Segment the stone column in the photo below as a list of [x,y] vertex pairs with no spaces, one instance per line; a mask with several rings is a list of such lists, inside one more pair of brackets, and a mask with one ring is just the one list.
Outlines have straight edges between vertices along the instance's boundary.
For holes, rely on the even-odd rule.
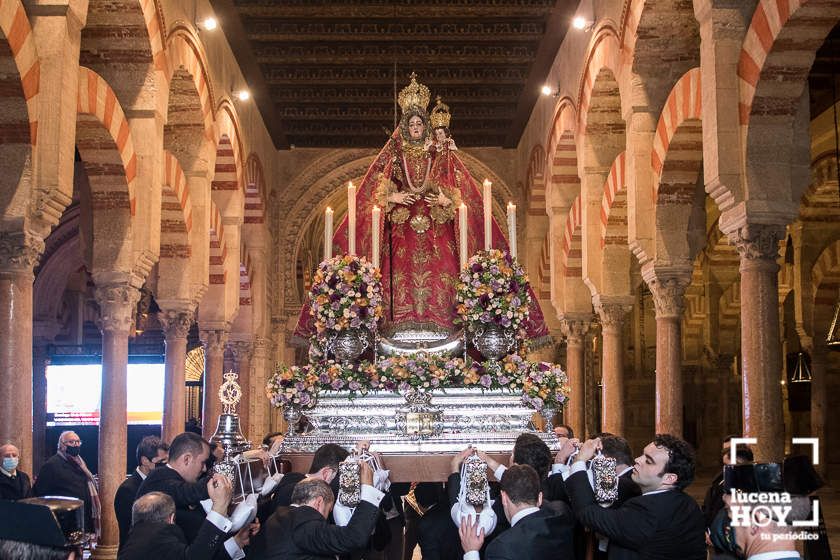
[[579,315],[564,315],[561,319],[563,333],[566,338],[567,346],[566,356],[567,360],[566,369],[569,381],[571,394],[569,403],[567,407],[568,411],[567,422],[572,428],[576,436],[581,437],[585,434],[585,345],[586,335],[591,323],[591,315],[587,314]]
[[194,311],[188,307],[178,309],[164,309],[157,316],[164,330],[166,351],[165,362],[165,381],[164,404],[162,427],[162,439],[167,442],[171,442],[173,438],[184,431],[186,418],[185,387],[185,362],[187,351],[187,339],[194,317]]
[[44,243],[40,237],[27,233],[0,232],[0,342],[0,386],[4,395],[0,408],[0,442],[12,441],[20,450],[20,468],[31,473],[33,451],[32,428],[32,391],[33,387],[32,366],[33,290],[33,269],[43,251]]
[[32,473],[37,474],[40,468],[47,457],[46,444],[46,398],[47,392],[46,369],[50,362],[49,349],[49,341],[36,337],[33,345],[32,358],[33,362],[32,366],[33,380],[32,384],[33,428],[32,435],[33,439],[32,448],[33,456]]
[[784,237],[784,226],[758,224],[743,226],[728,235],[740,254],[741,336],[743,399],[743,427],[745,436],[758,438],[758,443],[755,447],[755,462],[768,462],[782,460],[784,451],[782,408],[781,387],[778,379],[783,368],[780,347],[778,277],[778,241]]
[[684,306],[684,297],[685,291],[691,280],[690,272],[682,275],[660,275],[652,271],[644,277],[652,292],[655,309],[656,325],[656,390],[655,427],[656,433],[666,433],[681,437],[683,433],[683,393],[681,325]]
[[215,431],[219,416],[222,411],[222,406],[218,396],[218,392],[223,382],[224,353],[229,331],[223,328],[200,330],[200,337],[205,347],[205,363],[203,389],[202,424],[202,432],[205,438],[209,438]]
[[827,395],[826,370],[826,363],[828,359],[826,347],[822,344],[817,344],[809,348],[811,356],[811,390],[810,437],[820,437],[819,456],[819,465],[815,467],[818,472],[825,477],[827,473],[825,433],[826,435]]
[[96,558],[115,558],[119,542],[119,531],[113,508],[114,495],[119,486],[125,479],[127,471],[126,459],[127,437],[127,383],[128,343],[140,294],[137,288],[127,283],[96,286],[93,294],[100,309],[99,327],[102,333],[102,387],[100,407],[99,446],[99,495],[102,506],[102,533],[95,552]]
[[273,371],[273,366],[271,358],[271,340],[264,337],[258,336],[254,338],[253,350],[251,386],[251,397],[249,401],[249,432],[257,437],[261,437],[271,431],[270,406],[265,394],[265,386]]
[[249,341],[238,340],[233,342],[229,345],[236,361],[236,370],[239,376],[238,381],[242,389],[242,397],[237,409],[240,420],[240,426],[245,436],[251,441],[256,441],[253,439],[258,435],[250,433],[250,406],[252,391],[251,370],[251,366],[254,349],[254,344]]
[[622,297],[618,298],[606,298],[598,295],[595,302],[595,308],[601,320],[603,341],[602,368],[602,415],[601,430],[624,436],[625,432],[625,421],[624,406],[625,396],[623,359],[624,355],[623,327],[625,318],[632,309],[632,299]]

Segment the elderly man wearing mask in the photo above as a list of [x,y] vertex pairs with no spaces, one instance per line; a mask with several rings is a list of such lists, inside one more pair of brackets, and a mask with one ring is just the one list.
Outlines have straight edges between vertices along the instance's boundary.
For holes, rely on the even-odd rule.
[[0,464],[0,499],[5,500],[19,500],[31,496],[31,483],[28,474],[22,471],[18,470],[19,456],[19,452],[18,448],[10,443],[0,446],[0,460],[2,460],[2,464]]

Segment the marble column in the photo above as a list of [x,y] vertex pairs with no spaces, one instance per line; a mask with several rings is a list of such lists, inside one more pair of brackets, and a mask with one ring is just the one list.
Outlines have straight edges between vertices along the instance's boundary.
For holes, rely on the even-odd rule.
[[242,397],[238,405],[237,410],[240,420],[240,425],[244,435],[251,441],[259,441],[254,439],[259,434],[254,434],[250,432],[250,406],[252,391],[251,370],[251,366],[254,349],[253,343],[249,341],[238,340],[229,344],[235,360],[236,370],[238,374],[238,382],[242,389]]
[[581,437],[585,434],[585,346],[586,334],[591,324],[591,315],[587,314],[579,315],[562,315],[561,320],[561,327],[567,343],[566,359],[567,358],[566,370],[569,381],[571,395],[567,407],[568,415],[566,416],[567,422],[572,428],[576,436]]
[[162,439],[167,442],[171,442],[173,438],[184,431],[186,418],[185,387],[185,363],[187,351],[187,339],[194,317],[194,311],[188,307],[163,309],[157,316],[164,330],[166,351],[165,360],[165,376],[164,405],[162,427]]
[[0,232],[0,342],[0,385],[3,395],[0,405],[0,442],[13,442],[20,450],[20,469],[31,473],[33,452],[32,427],[32,391],[33,387],[32,366],[33,290],[33,270],[44,248],[43,240],[37,236],[29,234]]
[[655,309],[656,327],[656,380],[655,403],[655,433],[668,433],[682,438],[683,433],[683,393],[681,325],[684,307],[684,293],[691,279],[690,270],[687,274],[671,276],[653,273],[644,277],[652,292]]
[[624,436],[625,432],[625,420],[624,405],[625,397],[624,374],[624,349],[623,330],[625,318],[632,309],[632,304],[625,298],[608,299],[600,296],[595,303],[595,308],[600,318],[602,330],[602,415],[601,430]]
[[127,383],[128,343],[140,294],[137,288],[127,283],[98,285],[94,291],[94,297],[100,309],[98,324],[102,334],[102,386],[100,408],[99,447],[99,495],[102,506],[101,535],[95,554],[95,558],[115,558],[119,542],[119,530],[113,507],[114,497],[119,486],[125,479],[127,471],[126,457],[127,441]]
[[775,225],[746,225],[729,234],[730,241],[735,245],[740,255],[741,337],[743,400],[743,428],[745,436],[758,438],[758,444],[754,446],[756,462],[769,462],[782,460],[785,442],[780,435],[784,433],[781,387],[779,379],[782,368],[782,359],[780,347],[778,278],[778,241],[784,237],[784,227]]
[[271,431],[270,405],[265,395],[265,387],[269,377],[273,372],[273,365],[271,360],[272,342],[269,338],[256,336],[253,345],[252,372],[251,383],[252,387],[249,405],[249,432],[257,437],[263,436]]
[[227,329],[220,328],[216,329],[200,329],[200,337],[205,347],[205,363],[203,387],[202,426],[202,432],[205,438],[212,436],[217,426],[219,416],[222,412],[222,407],[218,392],[223,382],[224,364],[224,353],[229,333]]
[[810,437],[820,437],[819,456],[819,465],[815,467],[818,472],[825,477],[827,473],[826,452],[826,421],[828,401],[827,396],[826,369],[826,363],[828,359],[826,347],[820,343],[810,348],[811,360],[811,388]]

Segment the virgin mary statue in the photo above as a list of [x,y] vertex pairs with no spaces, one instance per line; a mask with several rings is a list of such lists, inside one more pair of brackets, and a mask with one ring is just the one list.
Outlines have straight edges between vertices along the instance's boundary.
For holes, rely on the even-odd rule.
[[[482,248],[484,226],[482,198],[476,182],[457,154],[457,149],[449,134],[450,111],[439,99],[429,115],[430,91],[412,75],[410,84],[400,92],[398,99],[402,112],[400,123],[367,171],[357,191],[356,247],[359,254],[371,257],[372,207],[381,207],[384,218],[380,224],[380,266],[382,275],[384,307],[382,332],[389,336],[398,331],[429,331],[452,334],[455,330],[455,290],[459,274],[459,224],[456,216],[462,202],[467,206],[468,258]],[[548,334],[542,314],[533,295],[527,332],[529,339],[543,338]],[[348,243],[348,219],[344,218],[333,236],[334,254],[346,254]],[[492,221],[492,248],[507,250],[508,244],[498,225]],[[295,334],[306,338],[312,331],[306,305]]]

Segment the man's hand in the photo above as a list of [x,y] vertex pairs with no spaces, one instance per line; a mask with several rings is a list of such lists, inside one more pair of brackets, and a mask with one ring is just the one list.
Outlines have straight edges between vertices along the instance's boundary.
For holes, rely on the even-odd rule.
[[593,458],[598,450],[602,449],[602,446],[600,438],[594,438],[584,442],[576,459],[578,461],[587,461]]
[[238,531],[236,535],[233,537],[238,546],[243,549],[250,543],[250,539],[260,531],[260,524],[258,519],[255,519],[251,524],[247,525]]
[[458,454],[454,456],[451,461],[451,473],[459,473],[461,464],[466,458],[473,454],[475,450],[470,446]]
[[355,448],[358,453],[362,453],[366,451],[369,451],[370,446],[370,442],[367,440],[361,440],[356,443],[356,444]]
[[461,521],[459,532],[462,548],[465,553],[471,551],[479,551],[483,545],[485,538],[484,529],[479,530],[479,521],[478,516],[474,516],[474,523],[470,523],[471,516],[464,516]]
[[373,471],[369,465],[365,461],[360,461],[360,480],[361,484],[366,485],[373,486]]
[[227,516],[227,509],[230,503],[233,491],[231,483],[227,477],[218,473],[213,475],[207,484],[208,494],[213,503],[212,510],[224,516]]
[[413,203],[416,199],[412,193],[404,192],[394,192],[389,197],[390,201],[397,204],[405,205],[409,205]]
[[486,452],[477,449],[476,453],[482,460],[486,462],[488,466],[491,471],[495,472],[501,464],[497,461],[489,456]]
[[580,445],[579,439],[575,438],[558,438],[558,442],[560,443],[560,448],[555,458],[555,462],[561,464],[565,464],[570,456],[571,456]]

